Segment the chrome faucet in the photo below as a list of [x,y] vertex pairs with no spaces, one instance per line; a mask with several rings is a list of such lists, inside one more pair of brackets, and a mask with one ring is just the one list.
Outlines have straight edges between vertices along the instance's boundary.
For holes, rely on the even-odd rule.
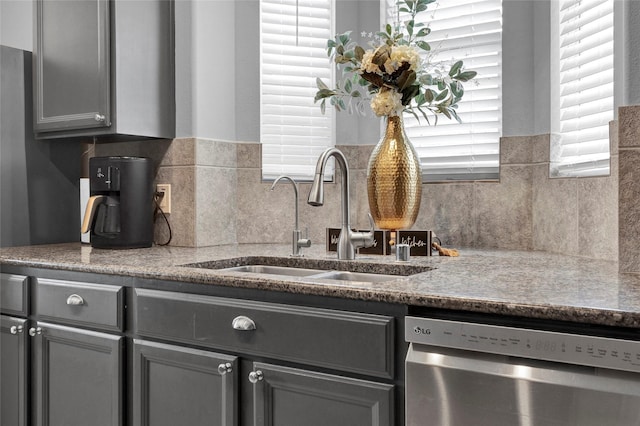
[[351,230],[350,219],[349,176],[349,170],[346,158],[342,152],[335,148],[329,148],[322,153],[317,162],[315,174],[313,182],[308,199],[308,204],[315,206],[322,206],[324,197],[323,192],[324,185],[323,180],[324,172],[328,159],[333,156],[342,169],[341,197],[342,224],[337,249],[338,260],[354,260],[356,249],[363,247],[371,247],[374,242],[374,224],[373,219],[369,213],[370,231],[366,232],[356,232]]
[[306,247],[310,247],[311,243],[310,239],[306,238],[301,238],[301,232],[299,228],[298,193],[298,186],[294,179],[285,175],[278,176],[270,188],[272,192],[279,181],[284,179],[289,181],[292,185],[294,189],[295,203],[295,227],[293,232],[292,241],[292,256],[302,256],[301,252],[301,248]]

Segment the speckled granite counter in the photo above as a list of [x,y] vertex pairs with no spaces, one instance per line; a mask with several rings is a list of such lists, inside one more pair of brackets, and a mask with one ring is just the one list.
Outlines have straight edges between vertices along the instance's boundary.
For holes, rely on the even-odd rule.
[[[451,309],[596,324],[640,328],[640,275],[618,274],[616,262],[599,261],[534,252],[462,249],[460,257],[412,258],[410,265],[428,271],[382,283],[347,282],[243,273],[230,274],[221,271],[179,266],[186,264],[246,256],[281,256],[286,259],[290,249],[289,245],[247,245],[198,248],[155,247],[147,249],[116,251],[94,249],[77,243],[0,249],[0,264],[118,275],[225,286],[240,287]],[[356,262],[360,271],[375,269],[381,264],[394,264],[392,257],[361,256]],[[327,253],[318,246],[305,252],[307,259],[325,260],[337,258],[335,253]]]

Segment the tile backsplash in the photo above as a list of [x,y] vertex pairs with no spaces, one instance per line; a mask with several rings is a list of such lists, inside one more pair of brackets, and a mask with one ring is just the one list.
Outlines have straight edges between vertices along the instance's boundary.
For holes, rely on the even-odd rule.
[[[617,259],[620,245],[621,270],[627,272],[640,271],[638,240],[640,236],[640,182],[631,178],[640,168],[640,107],[622,107],[620,111],[620,121],[611,123],[611,176],[584,178],[549,178],[549,135],[502,137],[500,148],[500,181],[424,184],[421,209],[414,229],[430,229],[449,247],[497,248],[545,251],[601,259]],[[173,235],[171,245],[196,247],[234,243],[289,243],[294,225],[294,196],[290,183],[283,182],[270,192],[271,183],[261,181],[261,148],[259,143],[226,142],[197,138],[182,138],[173,140],[134,142],[97,145],[95,155],[139,155],[152,157],[157,165],[157,182],[172,184],[172,212],[169,217]],[[300,230],[306,231],[314,244],[325,245],[326,228],[340,227],[340,189],[337,183],[325,185],[325,206],[312,208],[306,202],[311,183],[300,182]],[[373,145],[338,145],[348,159],[351,171],[351,223],[354,228],[367,229],[366,167]],[[166,224],[160,220],[156,224],[156,241],[161,242],[167,238]],[[619,125],[622,147],[618,150],[618,129]],[[335,181],[342,179],[338,169]]]

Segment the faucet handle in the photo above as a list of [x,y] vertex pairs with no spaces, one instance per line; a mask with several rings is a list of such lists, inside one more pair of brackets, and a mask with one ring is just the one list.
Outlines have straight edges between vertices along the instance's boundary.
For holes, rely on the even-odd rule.
[[371,214],[372,213],[368,213],[367,215],[369,220],[369,232],[370,232],[374,231],[375,227],[375,222]]
[[363,232],[352,232],[350,233],[354,248],[365,248],[373,246],[375,241],[374,237],[375,227],[375,223],[370,213],[368,213],[370,227],[369,231]]

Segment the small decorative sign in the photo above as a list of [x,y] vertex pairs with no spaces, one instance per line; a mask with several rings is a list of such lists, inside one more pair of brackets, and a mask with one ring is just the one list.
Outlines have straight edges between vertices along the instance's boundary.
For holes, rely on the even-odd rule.
[[[396,244],[408,244],[410,248],[410,256],[432,256],[431,244],[433,240],[433,231],[406,230],[397,232]],[[392,254],[390,242],[391,232],[377,229],[374,233],[374,246],[367,248],[359,248],[358,254],[366,254],[385,255]],[[328,252],[336,252],[340,232],[340,228],[327,228],[327,233],[326,244]]]
[[[382,255],[386,254],[385,251],[386,231],[378,230],[374,232],[374,246],[367,248],[362,248],[358,249],[358,254],[373,254]],[[327,235],[326,244],[328,252],[336,252],[341,229],[337,228],[327,228]],[[362,232],[369,232],[368,231],[359,231]]]
[[337,246],[339,237],[341,230],[342,229],[336,228],[327,228],[326,245],[326,250],[329,252],[336,252],[337,250]]
[[[386,254],[385,249],[386,244],[385,243],[385,231],[380,230],[376,230],[374,233],[374,243],[372,247],[364,248],[359,248],[358,251],[359,254],[367,254],[384,255]],[[367,230],[360,232],[369,232]]]
[[433,235],[432,231],[421,231],[410,230],[406,231],[399,231],[396,243],[399,244],[408,244],[410,248],[410,256],[431,256],[432,250],[431,248]]

